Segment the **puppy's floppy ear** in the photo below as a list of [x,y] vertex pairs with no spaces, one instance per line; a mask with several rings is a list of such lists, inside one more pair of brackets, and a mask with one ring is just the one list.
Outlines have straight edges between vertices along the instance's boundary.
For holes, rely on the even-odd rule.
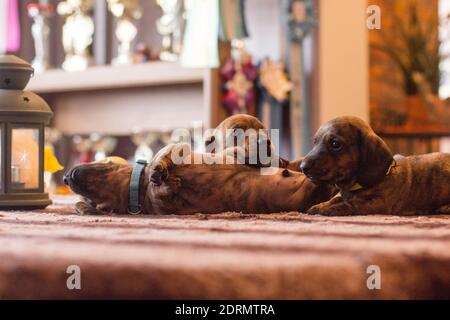
[[382,180],[386,174],[393,160],[393,156],[389,148],[383,140],[371,130],[361,130],[360,151],[360,155],[358,173],[357,182],[362,186],[367,188],[376,184]]
[[287,160],[281,157],[279,157],[279,167],[282,168],[288,168],[290,164],[290,161]]

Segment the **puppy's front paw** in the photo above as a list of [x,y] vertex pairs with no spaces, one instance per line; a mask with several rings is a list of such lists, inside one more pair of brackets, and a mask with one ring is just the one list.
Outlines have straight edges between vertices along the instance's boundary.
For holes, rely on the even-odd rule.
[[320,206],[321,205],[316,205],[314,206],[309,209],[308,209],[306,213],[310,215],[322,215],[322,211],[323,211]]
[[103,211],[99,210],[88,203],[83,201],[82,201],[75,203],[75,210],[78,215],[105,215],[105,213]]
[[310,208],[306,213],[311,215],[315,215],[330,216],[336,215],[334,212],[333,207],[335,206],[331,206],[325,203],[320,203],[322,204],[318,204]]
[[169,175],[168,172],[168,167],[166,163],[165,163],[163,159],[162,161],[158,161],[158,163],[153,165],[151,169],[150,176],[150,181],[155,185],[159,186],[165,181],[166,181]]
[[436,213],[439,214],[450,214],[450,205],[444,205],[437,209]]
[[353,211],[348,208],[348,207],[340,205],[328,205],[320,204],[315,206],[314,206],[307,211],[307,214],[315,215],[330,216],[348,216],[353,214]]

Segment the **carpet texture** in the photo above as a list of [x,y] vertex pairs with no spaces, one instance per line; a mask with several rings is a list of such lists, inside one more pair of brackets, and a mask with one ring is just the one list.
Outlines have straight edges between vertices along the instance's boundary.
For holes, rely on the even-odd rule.
[[[74,214],[75,197],[54,198],[54,205],[43,211],[23,212],[0,212],[0,298],[37,299],[120,298],[177,299],[387,299],[450,298],[450,216],[398,217],[394,216],[320,217],[294,213],[285,213],[266,215],[244,215],[237,213],[227,213],[216,215],[164,216],[78,216]],[[68,290],[66,268],[75,264],[81,268],[81,290]],[[368,290],[367,285],[367,268],[371,265],[379,266],[381,274],[381,289]]]

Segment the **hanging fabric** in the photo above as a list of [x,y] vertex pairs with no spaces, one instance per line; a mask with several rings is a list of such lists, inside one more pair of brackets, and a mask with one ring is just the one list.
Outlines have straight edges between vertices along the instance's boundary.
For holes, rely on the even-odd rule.
[[7,36],[8,30],[7,26],[8,22],[8,1],[6,0],[0,0],[0,54],[5,54],[7,51]]
[[187,18],[185,35],[183,48],[181,53],[180,62],[183,67],[209,68],[215,68],[219,67],[219,52],[218,48],[219,26],[219,0],[188,0],[185,2],[186,8],[186,12]]
[[6,52],[15,52],[19,50],[20,46],[20,22],[19,17],[18,0],[8,0],[8,16],[7,29]]
[[221,41],[231,41],[234,39],[243,39],[248,37],[247,27],[245,21],[245,0],[219,0],[220,20],[220,29],[219,33]]
[[10,52],[17,52],[20,48],[20,24],[19,15],[18,0],[0,0],[0,54],[4,54]]

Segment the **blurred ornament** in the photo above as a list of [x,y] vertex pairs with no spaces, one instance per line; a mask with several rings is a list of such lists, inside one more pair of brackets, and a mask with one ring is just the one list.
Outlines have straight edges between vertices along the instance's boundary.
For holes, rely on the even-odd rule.
[[34,41],[35,53],[35,57],[32,63],[33,68],[35,73],[40,73],[46,70],[50,67],[49,58],[49,37],[50,29],[48,25],[48,18],[53,14],[54,10],[53,6],[50,4],[44,5],[37,3],[30,3],[27,7],[28,15],[33,19],[33,23],[31,28],[32,34]]
[[136,47],[136,51],[134,57],[134,62],[135,64],[139,64],[147,62],[151,60],[151,53],[149,47],[143,43],[138,43],[138,45]]
[[[275,63],[266,57],[261,63],[259,69],[259,76],[257,84],[259,89],[258,110],[258,116],[266,127],[276,128],[284,131],[283,122],[283,113],[289,106],[289,94],[293,88],[293,83],[289,80],[284,68],[283,63]],[[283,141],[280,141],[281,145],[283,145]]]
[[92,162],[94,158],[92,150],[93,143],[89,138],[78,135],[75,135],[72,140],[75,149],[79,154],[79,158],[78,162],[81,163],[88,163]]
[[84,137],[78,135],[73,137],[73,141],[76,151],[80,154],[79,163],[89,163],[95,161],[100,161],[106,159],[108,155],[113,152],[117,145],[117,139],[113,137],[103,136],[97,133],[93,133],[88,137]]
[[146,160],[150,162],[155,154],[151,147],[156,140],[157,140],[159,135],[158,132],[152,131],[145,131],[139,128],[134,128],[131,138],[132,142],[137,146],[134,157],[135,157],[135,161],[138,160]]
[[52,146],[45,146],[44,153],[44,172],[46,172],[52,174],[61,170],[65,168],[59,163],[59,162],[55,155],[54,150]]
[[280,62],[281,63],[274,63],[268,59],[264,59],[261,64],[260,69],[260,81],[262,86],[266,89],[268,94],[280,102],[285,101],[288,97],[289,92],[293,89],[293,84],[289,80],[287,75],[284,69],[284,64]]
[[289,30],[290,38],[292,42],[302,42],[304,38],[310,34],[313,29],[317,24],[317,20],[313,0],[287,0],[288,22],[288,26]]
[[53,178],[53,174],[59,171],[64,169],[64,168],[59,162],[55,155],[53,147],[51,146],[46,145],[44,149],[44,182],[46,191],[53,193],[56,187],[52,182]]
[[110,12],[117,18],[116,36],[119,41],[118,50],[118,54],[116,58],[114,58],[112,63],[115,65],[129,65],[133,64],[133,56],[131,48],[132,41],[134,40],[137,35],[137,28],[135,25],[135,21],[141,19],[142,13],[139,0],[108,0],[108,4]]
[[253,64],[251,55],[244,51],[243,41],[239,40],[234,40],[232,43],[232,57],[226,61],[221,69],[221,75],[224,82],[224,90],[222,102],[224,106],[230,114],[244,113],[255,114],[255,91],[254,84],[258,74],[256,66]]
[[109,155],[113,152],[117,145],[117,139],[113,137],[107,136],[102,136],[96,133],[90,134],[90,138],[92,142],[92,148],[94,152],[94,160],[97,161],[105,159]]
[[160,19],[157,20],[156,24],[158,31],[162,37],[162,49],[160,55],[160,59],[164,61],[177,61],[181,52],[185,23],[185,19],[184,0],[157,0],[157,4],[161,7],[163,14]]
[[58,129],[50,127],[46,127],[45,130],[45,144],[49,145],[53,145],[59,141],[61,140],[62,134]]
[[164,147],[165,146],[171,143],[173,143],[173,141],[172,137],[173,131],[166,127],[162,127],[159,133],[159,139],[162,143]]
[[62,135],[60,131],[54,128],[46,127],[45,130],[45,134],[44,163],[44,182],[46,187],[49,192],[53,193],[56,189],[57,186],[54,184],[53,177],[54,173],[64,169],[64,168],[59,162],[55,154],[55,150],[54,145],[61,139]]
[[94,23],[92,18],[90,15],[93,8],[93,0],[67,0],[59,3],[57,7],[58,14],[64,17],[63,36],[63,45],[66,56],[62,66],[65,71],[80,71],[85,69],[91,64],[92,58],[90,54],[89,49],[93,41],[94,27]]

